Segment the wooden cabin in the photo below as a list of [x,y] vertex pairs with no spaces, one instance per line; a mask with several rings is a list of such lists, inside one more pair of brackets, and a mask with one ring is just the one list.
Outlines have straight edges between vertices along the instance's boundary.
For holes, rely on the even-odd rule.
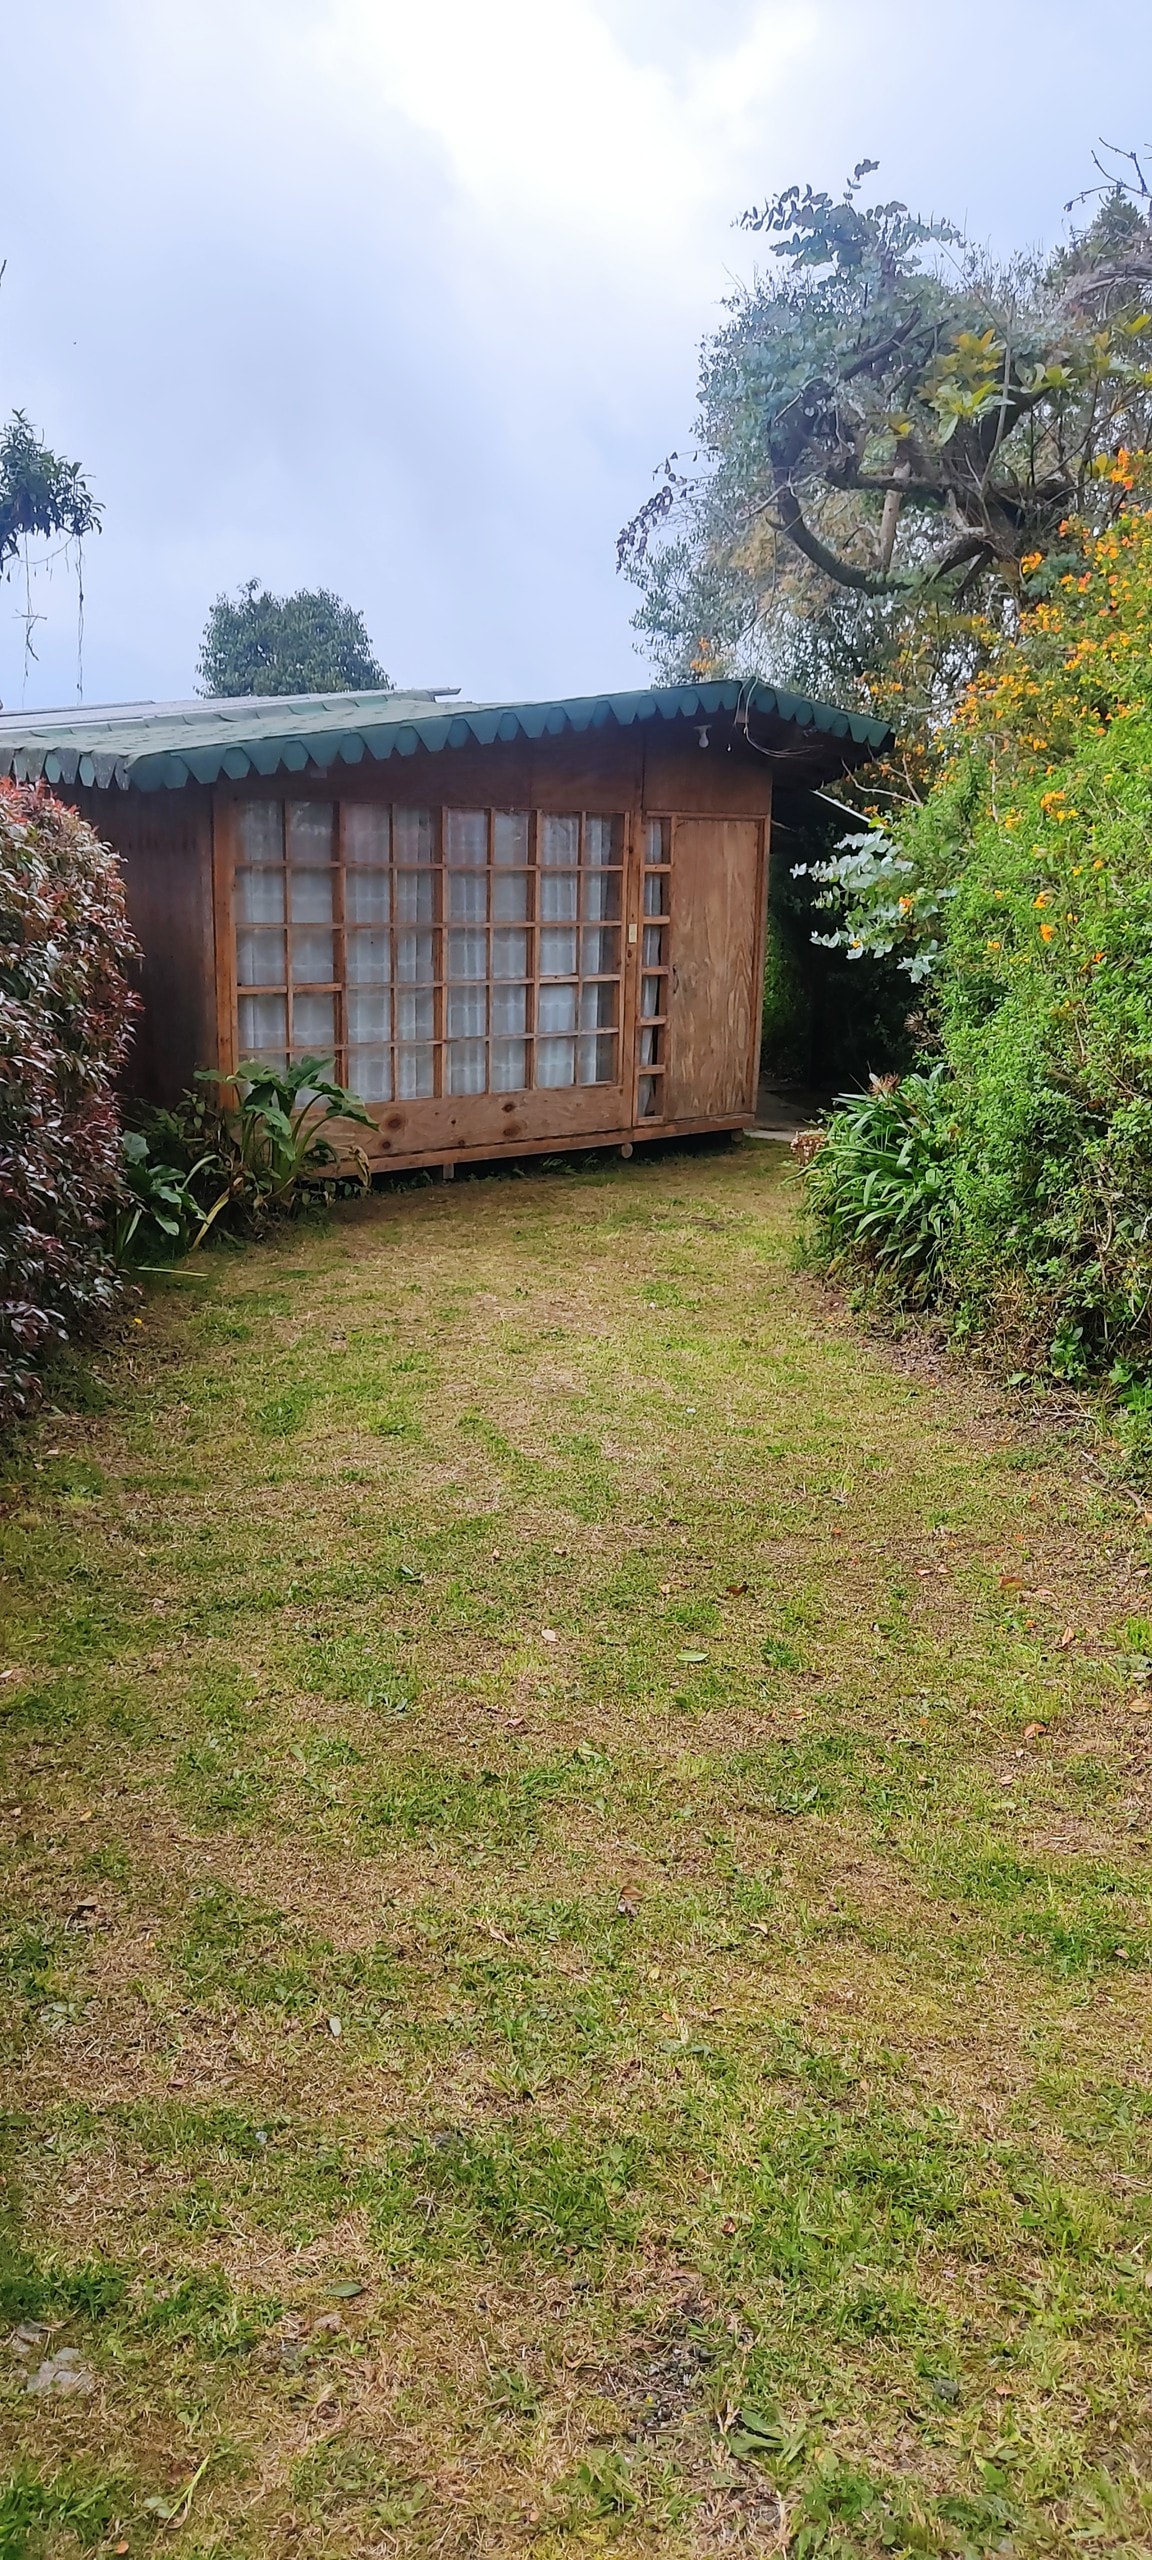
[[149,1099],[174,1100],[199,1068],[320,1053],[373,1111],[372,1163],[397,1169],[748,1126],[756,1105],[772,787],[809,791],[879,752],[889,739],[882,725],[761,686],[716,682],[536,704],[475,705],[429,693],[212,700],[0,718],[0,772],[48,781],[119,850],[143,960],[134,1084]]

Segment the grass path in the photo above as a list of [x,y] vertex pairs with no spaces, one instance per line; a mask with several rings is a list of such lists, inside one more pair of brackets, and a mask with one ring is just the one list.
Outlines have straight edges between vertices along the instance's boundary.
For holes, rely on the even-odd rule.
[[0,2554],[178,2549],[187,2560],[430,2554],[1033,2553],[1152,2552],[1149,2428],[1152,2244],[1147,1758],[1147,1523],[953,1384],[913,1379],[829,1317],[790,1265],[791,1175],[761,1148],[378,1197],[321,1234],[296,1230],[153,1300],[96,1413],[54,1417],[4,1516],[8,1664],[1,1684],[4,2219],[0,2223]]

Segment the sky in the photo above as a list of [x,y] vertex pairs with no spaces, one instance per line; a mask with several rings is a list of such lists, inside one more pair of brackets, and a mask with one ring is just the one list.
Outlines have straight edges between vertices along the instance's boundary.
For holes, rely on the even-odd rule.
[[277,590],[329,585],[359,608],[393,681],[526,699],[643,683],[647,666],[629,624],[636,596],[615,573],[614,540],[669,450],[691,450],[698,350],[757,251],[732,225],[743,205],[797,179],[836,190],[858,158],[880,160],[879,187],[1001,249],[1055,240],[1098,137],[1143,146],[1152,126],[1152,15],[1128,10],[1121,43],[1108,13],[1066,0],[969,0],[962,14],[914,0],[366,0],[0,0],[6,99],[0,180],[0,417],[20,407],[58,450],[80,461],[104,509],[102,534],[85,544],[82,655],[75,570],[60,558],[0,586],[0,698],[7,707],[189,696],[204,619],[215,597],[254,575]]

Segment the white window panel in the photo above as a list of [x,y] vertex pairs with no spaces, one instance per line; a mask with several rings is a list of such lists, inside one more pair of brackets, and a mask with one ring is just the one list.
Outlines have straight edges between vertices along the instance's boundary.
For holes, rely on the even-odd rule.
[[583,986],[580,993],[579,1012],[579,1027],[583,1030],[615,1028],[617,1021],[618,987],[616,981],[606,980]]
[[240,858],[246,864],[273,865],[282,863],[284,856],[283,811],[277,801],[255,801],[237,804],[235,819]]
[[386,866],[390,857],[391,813],[388,808],[369,803],[346,802],[343,807],[343,849],[346,862],[375,867]]
[[[474,985],[450,985],[446,999],[447,1031],[449,1037],[457,1039],[482,1038],[487,1029],[488,990],[484,983]],[[452,1088],[461,1091],[474,1089],[467,1086]]]
[[332,981],[334,973],[334,943],[331,931],[325,932],[315,928],[295,929],[290,938],[291,974],[294,984]]
[[285,883],[283,870],[278,869],[239,871],[236,876],[234,898],[234,915],[237,925],[283,923],[285,913]]
[[651,865],[667,864],[670,859],[670,820],[665,817],[647,820],[645,848],[646,860]]
[[483,1039],[449,1041],[446,1051],[446,1086],[449,1093],[455,1095],[477,1095],[486,1090],[486,1045]]
[[663,963],[664,953],[664,941],[662,926],[644,925],[643,932],[642,965],[646,968],[658,967]]
[[580,821],[578,815],[543,815],[539,825],[539,859],[542,867],[572,871],[578,867],[580,847]]
[[345,878],[345,917],[349,924],[385,924],[389,921],[391,908],[391,879],[386,871],[347,871]]
[[286,848],[289,863],[314,867],[332,862],[334,854],[335,812],[332,803],[290,802],[286,808]]
[[588,816],[585,825],[584,858],[587,866],[604,868],[621,865],[623,849],[623,820],[621,816]]
[[374,987],[349,988],[346,998],[347,1037],[351,1045],[376,1045],[387,1042],[391,1028],[391,991],[387,984]]
[[521,1092],[527,1089],[527,1042],[520,1039],[494,1039],[491,1046],[490,1089],[495,1093]]
[[393,862],[398,867],[426,865],[434,859],[435,830],[432,811],[426,808],[398,809],[393,812]]
[[411,1100],[431,1097],[434,1091],[434,1052],[431,1046],[407,1046],[396,1049],[396,1094],[398,1099]]
[[507,873],[494,875],[492,882],[492,917],[498,923],[515,923],[525,921],[530,914],[530,884],[528,874]]
[[611,872],[585,872],[582,879],[582,913],[586,921],[610,921],[620,918],[620,874]]
[[486,866],[488,857],[488,820],[486,811],[445,810],[443,818],[444,836],[444,861],[447,866]]
[[543,1034],[569,1032],[576,1029],[577,991],[575,985],[542,985],[539,990],[537,1004],[537,1031]]
[[405,925],[429,925],[435,920],[435,879],[431,871],[423,874],[397,872],[394,876],[395,917],[398,923]]
[[366,1103],[391,1100],[392,1096],[392,1076],[390,1052],[387,1047],[356,1046],[348,1050],[348,1087],[353,1094]]
[[640,1011],[641,1017],[647,1019],[662,1013],[663,1009],[664,979],[657,977],[646,977],[642,979]]
[[448,917],[453,924],[482,924],[487,920],[488,906],[488,879],[485,871],[462,871],[448,875],[446,882],[447,897],[446,901]]
[[539,1088],[553,1089],[572,1086],[575,1081],[575,1039],[550,1037],[536,1040],[536,1083]]
[[582,1035],[577,1044],[577,1082],[582,1086],[610,1084],[616,1080],[616,1040],[614,1034]]
[[450,981],[483,980],[487,974],[487,936],[485,932],[455,930],[447,935],[447,976]]
[[575,922],[578,910],[578,879],[576,874],[546,873],[540,877],[538,913],[543,922]]
[[333,915],[333,874],[331,870],[323,871],[296,869],[289,873],[289,913],[293,924],[330,922]]
[[292,1044],[295,1051],[330,1057],[335,1048],[335,1004],[332,995],[312,994],[295,994],[292,1003]]
[[492,859],[495,865],[508,868],[526,866],[528,858],[529,820],[527,811],[498,810],[493,813]]
[[276,1051],[283,1055],[287,1042],[287,1001],[283,995],[241,996],[239,1003],[239,1038],[241,1057],[247,1057],[259,1052]]
[[432,984],[434,980],[434,938],[431,933],[401,932],[396,935],[396,979],[399,984]]
[[592,927],[583,929],[581,937],[581,971],[585,976],[605,975],[615,972],[618,966],[618,938],[616,927]]
[[283,933],[269,930],[244,928],[237,935],[237,982],[239,986],[274,986],[285,982],[285,937]]
[[358,929],[345,934],[345,967],[348,986],[381,986],[389,983],[391,974],[390,940],[387,932]]
[[398,990],[395,998],[397,1039],[406,1043],[431,1041],[435,1028],[433,995],[430,991],[420,993]]
[[510,929],[495,929],[491,938],[491,975],[494,980],[526,978],[529,973],[527,932]]
[[492,1032],[494,1036],[514,1037],[523,1034],[527,1028],[528,988],[522,984],[497,983],[492,986],[490,998]]
[[542,978],[574,974],[577,966],[577,936],[575,931],[562,928],[545,928],[539,934],[539,973]]

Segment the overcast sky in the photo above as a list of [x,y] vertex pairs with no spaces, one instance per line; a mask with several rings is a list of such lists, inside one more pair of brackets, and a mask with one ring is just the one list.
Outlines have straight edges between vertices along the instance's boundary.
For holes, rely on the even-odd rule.
[[[747,201],[798,178],[836,189],[857,157],[879,158],[881,186],[1001,247],[1054,239],[1097,136],[1143,145],[1152,127],[1152,20],[1061,0],[968,0],[962,12],[915,0],[395,0],[16,0],[0,0],[5,99],[0,179],[0,414],[17,406],[85,469],[105,508],[104,533],[86,547],[83,693],[88,701],[190,694],[203,619],[215,595],[254,574],[277,588],[329,584],[363,610],[377,651],[394,680],[516,698],[644,681],[629,622],[634,600],[614,571],[614,538],[666,451],[691,439],[697,345],[755,251],[730,225]],[[35,585],[37,663],[25,672],[22,578],[0,588],[0,696],[9,709],[76,698],[76,583],[60,563]]]

